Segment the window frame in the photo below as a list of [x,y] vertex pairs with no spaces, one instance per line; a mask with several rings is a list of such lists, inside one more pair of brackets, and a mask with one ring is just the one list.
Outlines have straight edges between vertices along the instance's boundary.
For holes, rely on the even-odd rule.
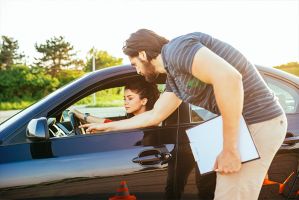
[[[269,83],[272,84],[274,83],[274,85],[285,91],[291,95],[294,98],[295,102],[295,107],[294,112],[287,112],[284,110],[286,113],[287,114],[295,114],[299,112],[299,92],[297,87],[296,87],[286,79],[287,80],[274,76],[273,76],[270,74],[263,73],[263,79],[264,79],[267,85],[275,94],[276,95],[275,91],[274,91],[270,88]],[[275,82],[279,84],[280,85],[275,84]],[[283,88],[281,87],[282,85],[283,87]]]

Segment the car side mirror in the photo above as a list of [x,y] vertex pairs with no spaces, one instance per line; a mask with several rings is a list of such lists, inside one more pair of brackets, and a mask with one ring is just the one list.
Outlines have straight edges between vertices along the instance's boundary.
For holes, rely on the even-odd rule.
[[45,140],[49,139],[49,129],[47,123],[47,119],[44,117],[43,117],[36,119],[32,119],[29,123],[27,127],[26,134],[27,138],[33,140]]

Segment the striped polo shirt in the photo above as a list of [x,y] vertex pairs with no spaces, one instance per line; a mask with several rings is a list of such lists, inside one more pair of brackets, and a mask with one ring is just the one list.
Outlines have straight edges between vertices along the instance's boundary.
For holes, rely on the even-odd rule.
[[182,100],[191,104],[202,107],[216,114],[220,114],[216,101],[212,85],[202,82],[192,75],[192,64],[194,56],[199,49],[204,46],[225,60],[239,71],[242,75],[244,94],[243,116],[248,125],[272,119],[282,114],[283,110],[279,104],[277,99],[272,91],[268,87],[254,65],[247,60],[241,53],[230,45],[211,36],[200,32],[195,32],[175,38],[165,45],[163,47],[161,54],[167,72],[166,91],[169,92],[173,92]]

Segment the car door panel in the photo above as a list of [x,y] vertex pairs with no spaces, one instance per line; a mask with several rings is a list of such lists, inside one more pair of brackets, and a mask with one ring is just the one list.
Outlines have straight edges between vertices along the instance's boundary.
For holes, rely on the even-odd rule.
[[[71,197],[74,199],[87,198],[106,199],[114,195],[119,185],[120,181],[127,181],[130,191],[143,198],[153,198],[162,199],[166,185],[167,173],[167,163],[163,164],[143,165],[133,162],[133,159],[137,157],[141,152],[152,149],[170,152],[174,149],[176,128],[169,128],[157,127],[143,131],[129,131],[90,135],[83,135],[71,137],[59,138],[54,138],[46,142],[33,142],[30,144],[23,144],[24,147],[31,155],[22,160],[12,160],[8,163],[0,165],[1,180],[0,183],[0,196],[5,198],[14,199],[40,199],[52,197],[63,198]],[[13,148],[19,145],[10,145],[10,153]],[[37,156],[38,149],[43,149],[41,153]],[[3,147],[0,147],[1,153],[5,151]]]
[[[183,167],[182,169],[181,167],[181,171],[182,172],[178,171],[176,173],[186,177],[186,182],[184,188],[184,192],[182,195],[182,199],[196,199],[198,198],[199,188],[202,195],[204,192],[205,194],[209,194],[209,192],[212,192],[213,188],[210,189],[207,185],[212,185],[208,183],[210,182],[205,182],[205,186],[204,184],[201,189],[201,187],[197,187],[199,182],[197,182],[198,180],[198,168],[194,159],[191,148],[190,147],[188,138],[186,132],[186,130],[194,126],[200,124],[198,123],[194,123],[192,124],[184,124],[180,125],[179,132],[178,143],[179,149],[177,154],[179,158],[178,161],[178,165],[185,163],[189,165],[190,166],[185,166],[185,171]],[[213,180],[208,178],[206,181]]]

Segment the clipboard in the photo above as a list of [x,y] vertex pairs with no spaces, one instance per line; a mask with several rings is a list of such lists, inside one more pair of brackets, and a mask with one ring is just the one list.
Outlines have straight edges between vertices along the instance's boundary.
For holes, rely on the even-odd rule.
[[[214,165],[217,157],[222,150],[223,146],[223,129],[222,116],[217,116],[200,124],[196,126],[186,130],[186,131],[190,144],[193,155],[198,167],[201,174],[204,174],[213,172]],[[240,154],[242,164],[243,163],[255,160],[260,158],[259,154],[243,116],[242,115],[240,122],[240,130],[238,147]]]

